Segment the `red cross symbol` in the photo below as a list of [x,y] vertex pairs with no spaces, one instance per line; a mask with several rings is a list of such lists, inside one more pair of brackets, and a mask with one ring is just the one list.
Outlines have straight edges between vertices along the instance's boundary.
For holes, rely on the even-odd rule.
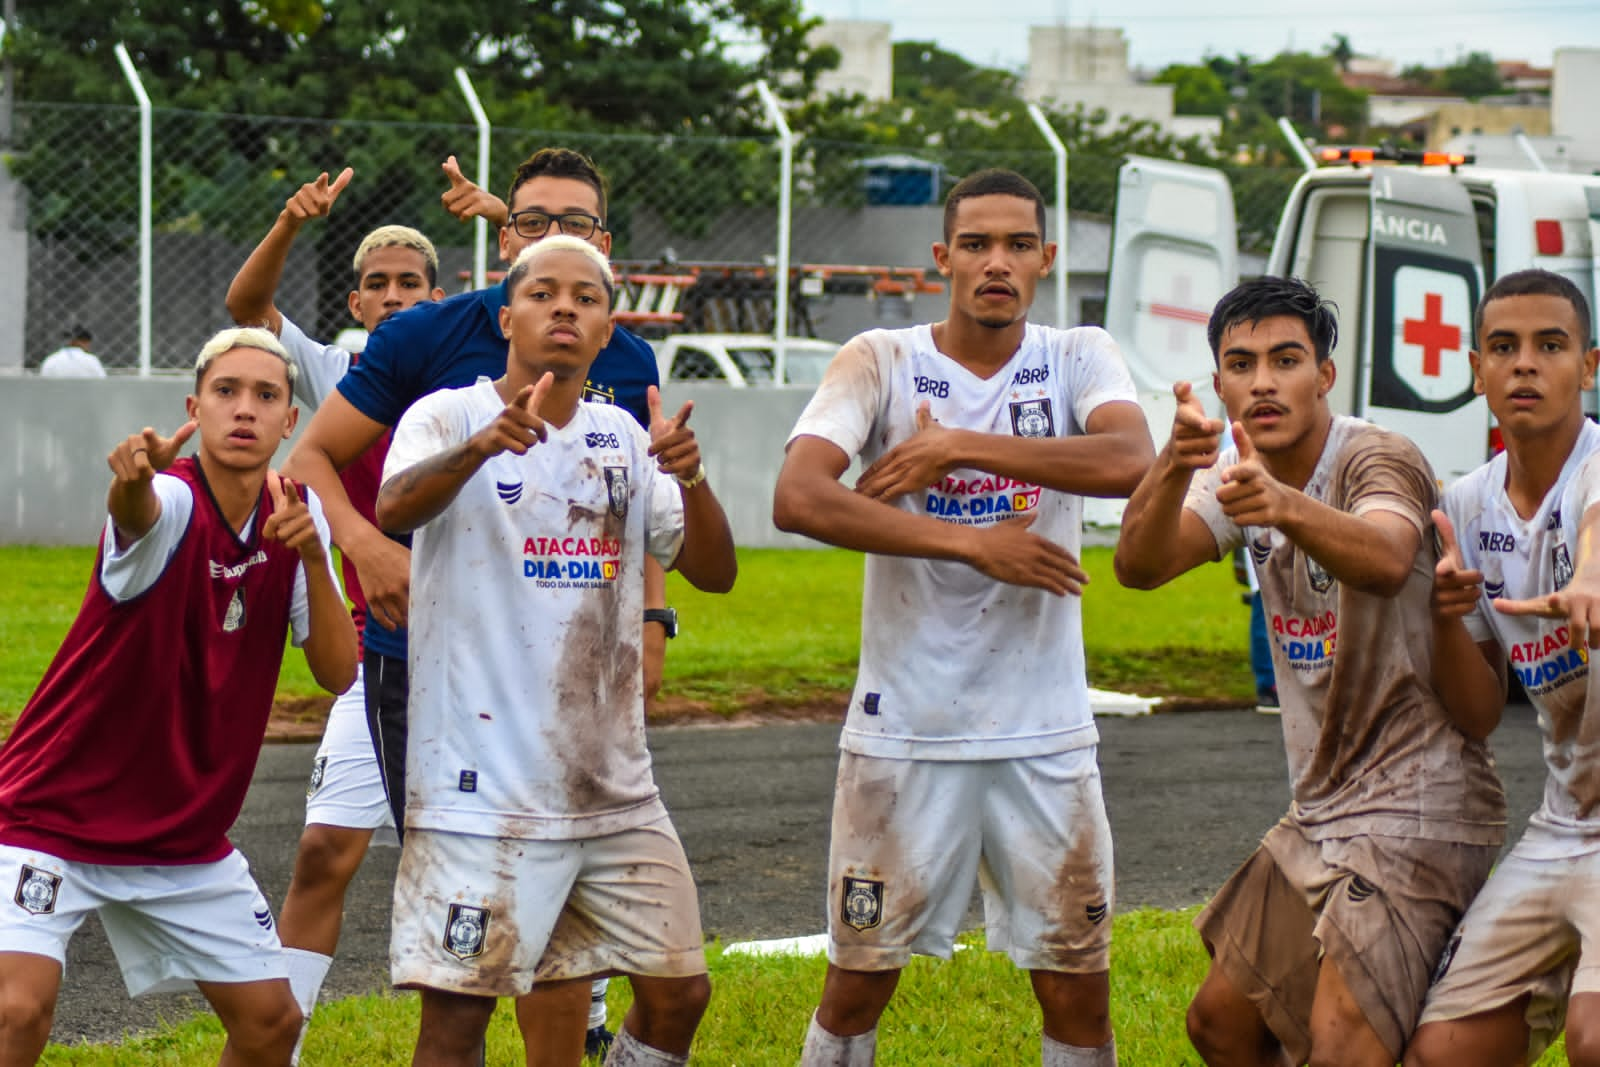
[[1405,343],[1417,345],[1423,349],[1422,373],[1427,376],[1440,377],[1442,352],[1446,350],[1459,351],[1461,347],[1461,328],[1444,323],[1442,315],[1442,295],[1434,293],[1425,293],[1423,319],[1404,319],[1403,324],[1403,339]]
[[1182,306],[1191,300],[1191,277],[1179,274],[1174,276],[1172,303],[1153,302],[1149,306],[1150,315],[1176,320],[1169,330],[1168,337],[1169,350],[1176,352],[1181,351],[1186,347],[1186,333],[1176,323],[1193,323],[1205,326],[1209,320],[1209,312]]

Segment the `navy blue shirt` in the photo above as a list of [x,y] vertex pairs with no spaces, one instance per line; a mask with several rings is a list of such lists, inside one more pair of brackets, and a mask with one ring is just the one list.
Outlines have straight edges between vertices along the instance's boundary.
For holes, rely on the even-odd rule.
[[[364,352],[336,388],[354,408],[373,420],[392,427],[416,400],[440,389],[470,386],[480,377],[499,378],[505,373],[509,345],[500,329],[499,314],[508,297],[504,281],[498,285],[433,302],[420,303],[383,321],[369,338]],[[645,341],[619,325],[592,365],[582,398],[587,401],[619,404],[648,430],[647,388],[660,383],[654,352]],[[389,630],[372,619],[370,609],[364,635],[365,646],[378,654],[403,659],[406,655],[406,630]]]

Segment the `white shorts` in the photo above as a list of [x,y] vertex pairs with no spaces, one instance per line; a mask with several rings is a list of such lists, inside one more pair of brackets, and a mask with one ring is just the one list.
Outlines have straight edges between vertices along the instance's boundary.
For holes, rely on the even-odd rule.
[[683,849],[668,817],[643,826],[595,838],[561,841],[497,838],[412,828],[406,833],[395,889],[391,950],[392,981],[398,987],[421,987],[482,996],[521,996],[536,982],[615,974],[679,978],[706,973],[697,895]]
[[372,845],[399,846],[366,717],[363,677],[360,666],[354,685],[334,701],[308,783],[305,822],[342,828],[374,830]]
[[192,989],[195,982],[244,983],[288,977],[271,909],[252,877],[246,859],[236,850],[215,863],[173,866],[117,866],[76,863],[30,849],[0,845],[0,951],[27,953],[52,958],[65,966],[67,943],[91,911],[97,911],[119,963],[130,996]]
[[900,760],[841,753],[833,814],[828,897],[830,962],[850,970],[877,971],[903,968],[912,953],[949,957],[976,880],[982,885],[989,949],[1006,952],[1019,968],[1093,975],[1108,970],[1113,890],[1113,854],[1094,747],[1043,756],[966,762]]
[[1553,845],[1560,849],[1554,834],[1532,825],[1513,849],[1497,866],[1461,920],[1436,969],[1420,1023],[1459,1019],[1501,1007],[1527,994],[1530,1000],[1524,1017],[1530,1029],[1528,1063],[1533,1063],[1563,1030],[1568,999],[1576,993],[1600,993],[1600,851],[1553,857]]

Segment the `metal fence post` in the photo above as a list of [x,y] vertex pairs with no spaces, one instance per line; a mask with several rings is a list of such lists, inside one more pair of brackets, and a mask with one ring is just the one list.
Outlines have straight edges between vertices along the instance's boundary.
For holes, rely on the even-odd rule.
[[152,180],[153,138],[153,121],[151,101],[144,88],[125,45],[119,41],[114,48],[117,60],[138,102],[140,119],[139,288],[139,373],[141,377],[150,377],[153,310]]
[[1056,301],[1056,328],[1065,329],[1071,325],[1068,307],[1069,241],[1069,209],[1067,185],[1067,149],[1040,107],[1030,102],[1027,106],[1029,115],[1050,147],[1055,160],[1056,209],[1058,234],[1056,268],[1054,277]]
[[774,344],[775,350],[773,378],[775,384],[786,383],[786,347],[788,331],[793,154],[793,135],[775,95],[765,81],[757,81],[755,88],[778,134],[780,146],[780,180],[777,243],[777,272],[775,280]]
[[[467,73],[463,67],[457,67],[454,72],[459,87],[464,95],[478,131],[478,153],[476,182],[481,189],[490,190],[490,144],[491,126],[486,113]],[[487,255],[487,220],[479,215],[474,220],[474,232],[473,289],[483,289],[486,283]]]

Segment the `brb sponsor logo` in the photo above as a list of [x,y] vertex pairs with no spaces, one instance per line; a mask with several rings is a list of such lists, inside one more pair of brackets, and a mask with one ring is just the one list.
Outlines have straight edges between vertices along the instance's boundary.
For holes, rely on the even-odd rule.
[[930,489],[926,496],[925,513],[961,524],[982,524],[1033,511],[1038,505],[1042,493],[1039,486],[999,476],[987,475],[981,477],[965,478],[950,475]]
[[1569,682],[1586,678],[1588,650],[1585,646],[1575,650],[1569,646],[1569,629],[1564,624],[1533,641],[1514,643],[1510,649],[1510,663],[1525,691],[1531,695],[1541,695],[1559,688]]
[[1311,672],[1332,667],[1337,638],[1337,613],[1331,610],[1322,614],[1308,617],[1287,617],[1275,614],[1271,621],[1272,632],[1290,665],[1295,670]]
[[612,538],[566,536],[562,537],[527,537],[524,544],[523,577],[534,581],[539,588],[609,588],[615,580],[619,571],[621,546],[619,540]]

